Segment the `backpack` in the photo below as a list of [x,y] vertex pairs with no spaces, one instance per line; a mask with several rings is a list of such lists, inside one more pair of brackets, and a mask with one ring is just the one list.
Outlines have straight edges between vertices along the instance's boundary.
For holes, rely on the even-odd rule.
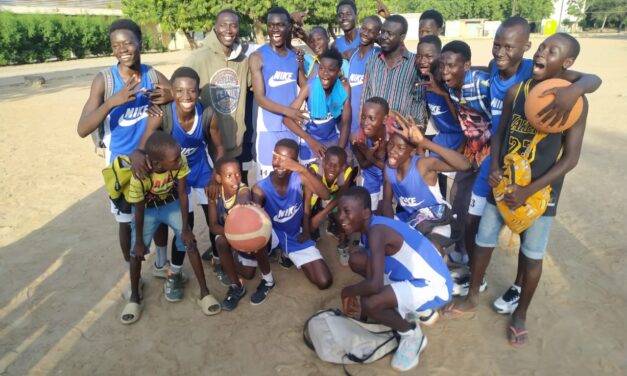
[[328,309],[319,311],[310,317],[304,325],[303,336],[305,344],[317,354],[319,358],[327,362],[339,364],[364,364],[371,363],[397,350],[400,336],[393,330],[385,325],[360,322],[346,316],[338,309]]
[[509,186],[513,184],[524,186],[528,185],[531,181],[531,163],[534,161],[536,145],[548,134],[541,132],[537,132],[525,151],[523,155],[513,152],[506,155],[504,159],[504,171],[503,178],[497,186],[493,188],[493,192],[497,208],[507,226],[511,229],[513,234],[520,234],[528,228],[546,211],[551,195],[551,185],[547,186],[531,195],[522,206],[514,210],[510,209],[504,201],[504,196],[509,190]]
[[131,206],[125,199],[128,195],[130,186],[130,182],[132,175],[130,158],[126,156],[119,156],[114,159],[112,163],[102,170],[106,188],[111,200],[122,213],[131,213]]
[[[104,95],[103,99],[103,103],[115,94],[114,91],[114,79],[111,66],[108,68],[104,69],[99,72],[103,76],[105,85]],[[96,153],[98,152],[98,149],[103,149],[107,147],[104,143],[104,121],[91,134],[92,140],[94,144]],[[159,84],[159,79],[156,71],[151,65],[145,65],[147,69],[148,76],[153,84]]]

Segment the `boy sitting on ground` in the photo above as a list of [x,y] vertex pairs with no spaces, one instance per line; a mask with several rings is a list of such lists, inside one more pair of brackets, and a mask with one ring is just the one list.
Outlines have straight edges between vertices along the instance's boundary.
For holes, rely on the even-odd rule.
[[[132,241],[130,272],[132,293],[129,301],[121,315],[122,324],[132,324],[139,319],[142,307],[139,291],[139,282],[141,265],[155,231],[160,224],[165,224],[173,230],[177,240],[177,251],[189,253],[189,259],[200,288],[200,297],[197,301],[205,315],[213,315],[219,313],[221,309],[219,302],[209,293],[200,256],[197,249],[195,239],[188,223],[188,202],[186,178],[190,171],[185,158],[181,153],[181,147],[172,136],[159,130],[149,137],[146,143],[146,152],[153,170],[143,179],[131,177],[128,202],[133,204]],[[171,264],[167,280],[164,286],[166,300],[174,302],[182,300],[184,283],[180,265]]]

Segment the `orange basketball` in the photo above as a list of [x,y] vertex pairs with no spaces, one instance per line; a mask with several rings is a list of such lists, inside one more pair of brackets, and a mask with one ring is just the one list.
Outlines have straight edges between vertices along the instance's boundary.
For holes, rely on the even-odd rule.
[[569,86],[571,82],[561,79],[548,79],[537,84],[527,95],[524,109],[526,118],[530,125],[539,131],[547,133],[557,133],[565,131],[573,125],[579,118],[583,109],[583,99],[579,97],[572,109],[564,125],[560,125],[561,120],[556,124],[550,127],[548,126],[555,117],[549,118],[544,124],[542,121],[543,116],[536,115],[555,98],[551,94],[541,97],[546,90],[553,88]]
[[239,251],[250,253],[257,251],[266,245],[271,235],[272,226],[270,218],[263,209],[255,206],[247,205],[243,206],[236,206],[231,209],[226,219],[224,229],[226,239],[233,248]]

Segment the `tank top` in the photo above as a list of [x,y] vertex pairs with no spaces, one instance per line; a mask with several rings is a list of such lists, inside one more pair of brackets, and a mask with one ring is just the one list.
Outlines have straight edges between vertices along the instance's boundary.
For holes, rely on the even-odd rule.
[[[372,194],[378,193],[381,191],[383,183],[383,170],[374,164],[373,164],[366,168],[362,168],[361,171],[363,179],[363,187],[367,189],[371,195]],[[373,145],[372,141],[368,138],[366,138],[366,145],[371,148]],[[387,138],[387,132],[386,135]]]
[[224,226],[227,217],[230,210],[234,207],[237,202],[238,194],[243,190],[249,189],[244,183],[240,183],[240,185],[235,195],[228,199],[224,199],[224,192],[223,188],[220,196],[217,201],[216,206],[216,210],[218,218],[218,224]]
[[340,53],[344,53],[347,50],[360,47],[359,46],[360,40],[360,31],[358,28],[357,31],[355,39],[349,44],[346,39],[344,35],[340,36],[336,41],[335,39],[335,48],[337,48]]
[[[329,113],[327,117],[323,119],[311,119],[306,123],[305,128],[306,132],[313,136],[316,140],[321,142],[333,140],[338,137],[337,125],[339,122],[340,118],[335,118]],[[311,88],[314,82],[317,78],[317,76],[308,78],[308,84]],[[311,109],[312,106],[312,94],[307,99],[306,106]]]
[[[298,73],[299,67],[297,61],[297,55],[289,49],[285,56],[278,55],[269,45],[265,45],[258,49],[263,61],[262,72],[265,88],[265,96],[272,101],[284,106],[289,106],[296,97],[298,92]],[[272,131],[276,132],[289,130],[283,123],[283,115],[273,113],[259,107],[266,131]]]
[[[130,155],[136,148],[145,130],[148,115],[147,110],[150,105],[150,99],[141,92],[136,95],[135,100],[114,108],[107,116],[104,121],[104,135],[103,140],[104,144],[108,146],[105,150],[105,159],[109,165],[118,155]],[[153,84],[148,73],[148,67],[142,63],[141,68],[141,83],[134,89],[153,89]],[[116,94],[124,87],[125,83],[119,73],[117,64],[110,68],[113,76],[113,93]]]
[[397,177],[397,169],[392,168],[386,164],[386,175],[395,197],[406,212],[406,216],[408,217],[419,209],[445,203],[441,196],[438,185],[431,187],[425,183],[417,167],[417,163],[421,156],[413,156],[411,162],[411,166],[403,179],[400,182]]
[[359,50],[356,50],[351,56],[349,60],[348,78],[351,89],[351,105],[352,111],[351,130],[351,134],[357,134],[359,130],[360,118],[361,95],[363,90],[363,85],[366,68],[366,63],[371,55],[380,51],[379,47],[374,47],[364,55],[363,59],[359,59]]
[[499,76],[499,72],[496,64],[492,64],[490,68],[490,88],[492,123],[492,134],[495,134],[499,124],[502,112],[503,104],[506,95],[509,88],[516,84],[530,79],[532,75],[533,63],[532,59],[522,59],[518,71],[513,76],[506,80],[502,80]]
[[[500,152],[499,156],[499,160],[502,166],[505,155],[514,152],[522,155],[529,144],[537,132],[535,128],[529,124],[525,116],[524,109],[527,94],[532,87],[533,79],[528,80],[519,84],[519,89],[514,101],[512,113],[512,117],[508,124]],[[537,144],[535,154],[528,157],[533,160],[531,163],[532,181],[545,174],[557,161],[561,153],[565,137],[564,133],[554,133],[548,135]],[[564,179],[563,177],[551,183],[551,197],[546,211],[542,216],[555,216],[556,210]]]
[[461,144],[463,137],[463,132],[460,125],[451,113],[445,98],[432,92],[426,92],[426,101],[428,105],[431,117],[439,132],[434,138],[433,141],[437,144],[452,149],[457,149]]
[[194,123],[189,133],[183,129],[176,114],[176,104],[173,100],[171,104],[172,116],[172,135],[181,146],[181,152],[187,159],[190,172],[187,176],[187,186],[191,188],[204,188],[208,183],[211,178],[212,170],[210,163],[211,159],[208,154],[207,145],[204,131],[202,125],[202,117],[203,111],[200,102],[196,101]]

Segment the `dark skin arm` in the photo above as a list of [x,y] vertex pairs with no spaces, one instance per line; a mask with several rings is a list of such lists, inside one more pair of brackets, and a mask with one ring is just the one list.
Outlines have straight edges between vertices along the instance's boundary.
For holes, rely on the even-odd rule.
[[149,160],[143,151],[147,140],[153,133],[162,127],[163,119],[162,117],[148,117],[145,130],[140,139],[137,149],[132,152],[130,157],[131,161],[131,169],[135,177],[139,179],[143,179],[151,169],[151,166]]
[[386,142],[384,141],[380,143],[379,141],[375,141],[372,147],[368,147],[366,144],[358,142],[355,143],[356,146],[353,150],[355,151],[355,155],[359,163],[361,168],[366,168],[374,165],[381,169],[385,169],[385,162],[382,160],[385,155]]
[[416,86],[424,86],[427,91],[438,95],[444,98],[451,113],[454,119],[457,121],[457,112],[455,107],[453,103],[450,98],[449,92],[445,90],[435,78],[431,72],[427,73],[428,80],[424,80],[416,84]]
[[[296,161],[290,158],[277,154],[273,152],[273,154],[279,157],[279,168],[283,168],[298,174],[301,176],[302,183],[305,188],[310,190],[321,198],[325,200],[330,197],[329,191],[321,181],[304,166],[300,164]],[[253,199],[254,197],[254,190],[253,192]]]
[[511,191],[505,194],[504,199],[508,207],[515,209],[521,206],[531,195],[547,186],[557,180],[563,177],[577,165],[579,159],[585,131],[588,106],[587,101],[584,96],[584,105],[582,113],[578,121],[569,129],[565,133],[565,139],[561,158],[544,174],[526,186],[522,186],[514,185],[510,187]]
[[209,130],[211,140],[206,140],[207,143],[212,142],[216,150],[214,158],[215,162],[220,159],[224,156],[225,152],[219,129],[219,124],[218,117],[215,112],[213,112]]
[[343,148],[346,146],[350,132],[350,128],[352,119],[351,94],[351,90],[349,82],[343,79],[342,84],[348,96],[345,100],[340,120],[341,124],[339,142],[338,146]]
[[215,200],[209,200],[208,203],[209,227],[211,233],[215,235],[220,235],[224,236],[224,227],[218,223],[218,219],[217,208],[217,204]]
[[[305,141],[315,154],[319,158],[323,158],[326,150],[325,146],[323,145],[303,129],[300,125],[289,118],[285,117],[282,122],[296,135]],[[310,92],[309,86],[307,84],[299,93],[297,97],[289,106],[295,109],[300,109],[305,101],[308,97]]]
[[304,214],[302,220],[302,225],[301,223],[302,228],[301,233],[298,235],[297,240],[302,243],[307,240],[311,239],[311,229],[313,228],[311,225],[311,199],[312,193],[309,188],[305,187],[303,197],[303,204]]
[[135,258],[140,261],[144,261],[145,259],[146,249],[143,237],[144,207],[144,201],[142,201],[134,204],[135,210],[134,219],[135,217],[135,223],[136,239],[133,251]]
[[397,242],[399,235],[386,231],[384,226],[380,225],[375,225],[369,230],[368,239],[371,255],[369,258],[369,267],[366,273],[366,278],[359,283],[345,287],[341,293],[342,299],[349,297],[360,296],[369,296],[381,292],[384,286],[385,254],[385,248],[390,245]]
[[393,201],[393,192],[388,178],[386,169],[384,169],[384,178],[383,193],[382,206],[381,211],[382,209],[382,215],[389,218],[394,218],[394,213],[392,201]]
[[353,170],[347,179],[342,186],[340,186],[334,199],[329,202],[325,208],[314,216],[311,220],[311,228],[317,227],[322,220],[337,206],[338,199],[351,185],[355,178],[357,171]]
[[259,184],[255,184],[252,189],[252,202],[256,204],[262,208],[265,202],[265,194],[263,190],[257,185]]
[[178,186],[177,186],[179,198],[181,212],[182,218],[182,229],[181,238],[185,246],[186,246],[190,249],[194,248],[196,240],[193,233],[189,227],[188,220],[188,211],[189,207],[188,198],[186,187],[186,177],[176,179],[178,180]]

